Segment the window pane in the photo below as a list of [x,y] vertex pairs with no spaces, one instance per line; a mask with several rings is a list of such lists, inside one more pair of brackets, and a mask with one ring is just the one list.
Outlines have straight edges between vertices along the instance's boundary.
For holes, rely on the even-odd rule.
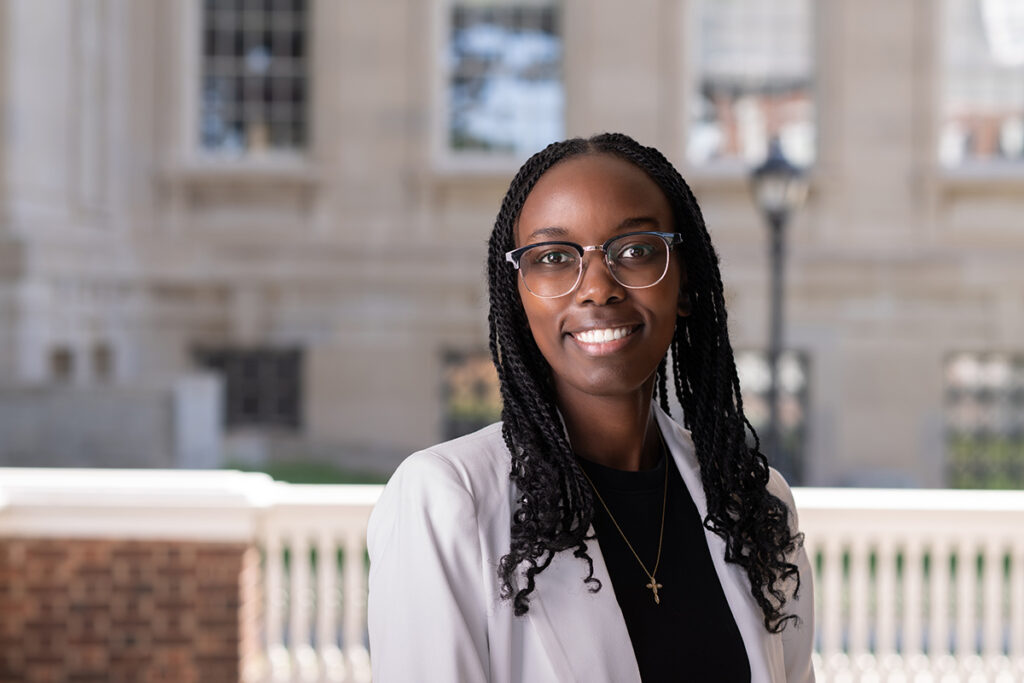
[[114,365],[113,362],[113,348],[108,344],[104,343],[100,343],[93,347],[93,372],[96,379],[103,381],[110,380],[113,376]]
[[[803,352],[787,351],[780,356],[778,363],[778,392],[779,452],[769,464],[780,471],[791,485],[799,485],[803,480],[803,467],[807,428],[808,394],[810,365],[809,356]],[[762,453],[765,448],[764,439],[767,432],[770,414],[768,395],[772,379],[767,354],[759,351],[748,350],[735,353],[738,377],[740,381],[745,415],[762,440]]]
[[50,374],[53,380],[57,382],[69,382],[73,378],[74,372],[74,354],[70,348],[61,346],[53,349],[50,354]]
[[943,164],[953,166],[970,161],[1001,161],[1024,162],[1024,4],[1018,0],[944,0],[944,84],[939,155]]
[[473,432],[500,419],[501,413],[500,389],[496,372],[488,353],[447,352],[443,356],[442,399],[444,404],[444,437],[449,439]]
[[949,485],[960,488],[1024,488],[1024,354],[990,353],[958,353],[948,359],[945,366],[947,455]]
[[205,150],[237,154],[268,149],[296,149],[304,146],[308,109],[306,14],[303,4],[295,2],[271,2],[208,0],[204,3],[203,20],[200,143]]
[[771,136],[779,136],[786,157],[798,165],[811,165],[815,156],[815,109],[813,97],[812,4],[809,0],[699,0],[695,2],[696,40],[691,56],[695,63],[697,91],[692,94],[687,154],[691,162],[701,164],[722,161],[738,161],[748,165],[764,160]]
[[554,3],[542,2],[512,6],[485,2],[454,4],[451,9],[451,42],[448,50],[449,76],[447,85],[449,106],[448,139],[450,148],[457,151],[474,150],[526,155],[564,136],[564,97],[561,72],[562,52],[558,10]]
[[225,424],[228,428],[247,427],[271,427],[293,429],[302,427],[302,349],[244,349],[222,348],[216,349],[200,348],[195,351],[195,357],[199,365],[218,373],[223,379],[225,392],[224,413]]

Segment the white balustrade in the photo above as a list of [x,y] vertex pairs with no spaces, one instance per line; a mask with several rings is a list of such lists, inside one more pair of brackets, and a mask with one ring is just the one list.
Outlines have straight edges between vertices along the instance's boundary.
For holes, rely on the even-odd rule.
[[1011,564],[1009,588],[1011,594],[1010,607],[1010,642],[1009,653],[1011,658],[1015,660],[1024,659],[1024,543],[1018,542],[1011,545]]
[[[795,489],[807,549],[815,568],[816,618],[820,651],[814,655],[819,682],[935,683],[958,681],[1004,683],[1024,681],[1024,492],[918,490],[815,489]],[[247,680],[259,683],[313,681],[368,682],[369,656],[366,644],[366,524],[380,487],[291,485],[274,482],[263,475],[228,472],[192,472],[0,469],[0,536],[143,538],[254,542],[263,555],[263,655],[247,672]]]
[[876,607],[878,630],[875,652],[882,656],[891,655],[897,653],[896,634],[896,611],[898,607],[897,584],[897,558],[893,546],[893,538],[881,538],[878,544],[876,553]]
[[842,631],[843,587],[842,579],[844,559],[842,546],[837,539],[825,539],[822,545],[823,553],[823,574],[819,576],[815,589],[820,603],[823,607],[822,614],[818,624],[822,638],[821,649],[824,654],[833,658],[845,650]]
[[[275,484],[274,503],[265,508],[258,540],[263,547],[268,576],[265,584],[267,611],[265,627],[267,648],[263,680],[269,683],[300,681],[331,681],[360,682],[370,680],[369,657],[366,645],[366,524],[381,487],[372,486]],[[279,634],[287,628],[287,656],[282,664],[271,645],[280,641]],[[287,565],[287,590],[283,581],[270,585],[271,568]],[[279,608],[271,608],[288,601],[287,615]]]
[[324,678],[328,680],[338,680],[344,678],[345,668],[344,656],[338,644],[337,613],[338,595],[337,578],[338,573],[337,552],[337,535],[324,528],[319,534],[317,540],[317,616],[316,636]]
[[820,560],[821,572],[816,578],[816,616],[822,650],[815,660],[819,681],[985,682],[1024,682],[1024,491],[988,491],[824,489],[797,489],[795,493],[802,527],[813,564]]
[[272,679],[282,679],[289,676],[290,668],[288,652],[284,643],[283,616],[284,595],[283,566],[284,557],[281,541],[278,536],[269,535],[265,538],[264,549],[264,577],[265,605],[264,622],[266,635],[265,650]]
[[921,539],[915,538],[908,538],[904,548],[901,591],[902,595],[902,611],[899,617],[904,627],[900,641],[902,652],[908,658],[915,657],[923,653],[923,635],[922,631],[923,615],[923,564],[924,560]]
[[949,546],[942,537],[933,540],[931,544],[931,553],[929,567],[931,574],[931,600],[929,610],[931,626],[928,649],[928,653],[935,659],[939,659],[949,653],[949,593],[950,577]]

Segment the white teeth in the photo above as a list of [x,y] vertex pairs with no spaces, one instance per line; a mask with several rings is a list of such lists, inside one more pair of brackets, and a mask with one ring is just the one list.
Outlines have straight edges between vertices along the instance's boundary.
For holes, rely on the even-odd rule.
[[605,329],[591,330],[575,333],[575,338],[580,341],[586,343],[601,343],[620,339],[630,334],[632,327],[622,327],[620,328],[609,328]]

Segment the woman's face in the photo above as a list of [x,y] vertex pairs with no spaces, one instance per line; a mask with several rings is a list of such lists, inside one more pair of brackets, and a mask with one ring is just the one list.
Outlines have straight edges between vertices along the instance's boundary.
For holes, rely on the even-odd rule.
[[[547,299],[534,296],[518,277],[518,289],[534,340],[551,367],[559,401],[585,400],[589,397],[608,397],[644,391],[649,398],[654,374],[673,337],[677,315],[688,315],[687,298],[680,294],[685,287],[685,272],[677,250],[673,250],[667,274],[657,285],[643,289],[625,288],[612,277],[600,250],[585,253],[583,274],[577,289],[564,296]],[[524,202],[515,231],[516,247],[551,240],[572,241],[584,246],[602,244],[611,237],[628,232],[645,231],[674,232],[672,210],[663,192],[641,169],[620,158],[605,154],[577,156],[555,165],[540,178]],[[623,337],[605,342],[594,342],[594,331],[613,330]]]

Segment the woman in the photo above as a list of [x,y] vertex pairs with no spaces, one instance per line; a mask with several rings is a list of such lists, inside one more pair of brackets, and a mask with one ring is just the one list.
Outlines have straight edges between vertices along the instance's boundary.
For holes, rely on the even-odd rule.
[[[396,471],[369,520],[369,631],[375,682],[393,681],[810,681],[813,633],[811,577],[788,485],[746,441],[747,427],[727,327],[718,260],[692,192],[664,156],[622,134],[553,143],[523,164],[504,199],[489,242],[490,347],[501,385],[503,422],[411,456]],[[681,405],[684,428],[669,417],[669,387]]]

